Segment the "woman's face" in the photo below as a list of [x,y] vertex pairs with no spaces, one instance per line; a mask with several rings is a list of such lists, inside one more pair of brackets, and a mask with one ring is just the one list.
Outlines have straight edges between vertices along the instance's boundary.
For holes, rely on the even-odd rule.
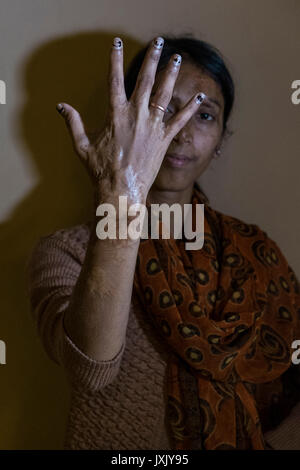
[[[205,171],[214,155],[216,150],[221,143],[223,128],[224,99],[219,85],[197,66],[183,60],[175,85],[172,98],[164,117],[165,123],[198,92],[204,92],[212,101],[207,104],[201,104],[198,110],[174,138],[169,147],[153,185],[156,189],[161,190],[182,191],[192,186],[197,178]],[[162,71],[157,74],[153,92],[158,85]],[[186,156],[186,159],[177,160],[176,156]]]

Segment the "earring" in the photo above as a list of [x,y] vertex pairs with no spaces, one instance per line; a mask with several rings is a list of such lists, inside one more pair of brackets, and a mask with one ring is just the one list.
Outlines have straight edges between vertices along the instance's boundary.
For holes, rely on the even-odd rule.
[[218,157],[213,157],[216,158],[220,157],[221,153],[221,151],[218,147],[218,150],[217,148],[215,152],[217,156]]

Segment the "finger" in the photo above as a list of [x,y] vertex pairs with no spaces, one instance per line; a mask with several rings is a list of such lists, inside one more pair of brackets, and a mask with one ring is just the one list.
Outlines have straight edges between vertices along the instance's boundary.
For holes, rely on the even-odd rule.
[[88,147],[90,144],[89,140],[86,134],[85,130],[80,114],[71,106],[66,103],[59,103],[56,107],[57,111],[61,114],[64,119],[73,142],[73,146],[78,155],[84,159],[86,158]]
[[[171,100],[175,83],[177,78],[182,60],[181,56],[178,54],[174,54],[171,58],[167,66],[164,71],[161,79],[155,92],[151,94],[150,100],[150,104],[156,104],[166,109]],[[152,113],[157,114],[159,117],[164,118],[161,110],[151,106],[150,109]]]
[[148,49],[142,65],[138,75],[136,85],[131,97],[130,101],[134,102],[138,104],[143,104],[148,107],[149,103],[149,99],[153,85],[155,80],[155,76],[158,64],[162,50],[164,42],[163,38],[159,37],[154,39]]
[[168,121],[166,125],[166,133],[172,140],[176,136],[189,120],[197,110],[206,97],[204,93],[200,92],[193,96],[187,104],[171,118]]
[[127,101],[124,82],[123,59],[123,43],[121,39],[115,36],[111,50],[110,58],[109,81],[109,88],[110,104],[112,111],[116,111],[119,107],[124,105]]

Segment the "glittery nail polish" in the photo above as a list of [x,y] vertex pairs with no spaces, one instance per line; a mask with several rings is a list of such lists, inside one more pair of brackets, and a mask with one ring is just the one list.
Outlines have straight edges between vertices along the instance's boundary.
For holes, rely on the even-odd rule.
[[60,103],[59,102],[56,106],[56,110],[61,114],[64,112],[64,108],[62,104]]
[[198,105],[199,104],[203,102],[206,97],[207,96],[203,93],[199,93],[196,97],[196,101]]
[[153,40],[153,45],[156,49],[161,50],[164,44],[164,42],[163,38],[159,37],[157,37],[157,38]]
[[113,48],[118,50],[122,49],[123,45],[122,41],[119,37],[115,37],[113,41]]
[[178,54],[176,54],[173,59],[173,63],[177,68],[181,63],[182,59],[180,55]]

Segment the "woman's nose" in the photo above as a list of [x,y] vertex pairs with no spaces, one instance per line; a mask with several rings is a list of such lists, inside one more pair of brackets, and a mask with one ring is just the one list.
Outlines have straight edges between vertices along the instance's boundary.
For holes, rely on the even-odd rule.
[[181,130],[173,139],[175,142],[182,143],[189,143],[192,141],[192,137],[188,124],[188,122]]

